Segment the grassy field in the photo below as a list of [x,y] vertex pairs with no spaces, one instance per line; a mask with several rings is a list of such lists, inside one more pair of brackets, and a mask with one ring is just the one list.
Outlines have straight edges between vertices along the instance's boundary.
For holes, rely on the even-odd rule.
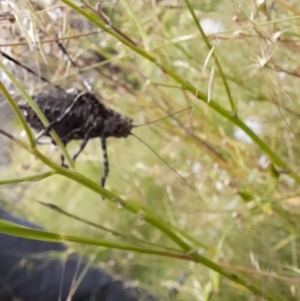
[[[12,19],[1,21],[3,36],[0,41],[2,50],[61,87],[82,87],[81,77],[89,79],[95,93],[105,105],[133,119],[134,124],[143,124],[166,116],[183,109],[187,110],[147,126],[142,126],[133,130],[150,148],[131,136],[125,139],[109,138],[107,142],[110,168],[106,191],[98,185],[102,172],[102,155],[99,138],[91,141],[76,162],[76,167],[66,170],[59,165],[60,147],[40,146],[36,147],[19,118],[13,121],[10,133],[10,166],[1,172],[1,204],[15,212],[29,218],[55,233],[65,235],[64,240],[75,250],[88,255],[108,270],[123,275],[167,301],[170,290],[178,289],[177,300],[300,300],[299,260],[298,256],[300,219],[299,129],[300,125],[299,65],[300,5],[297,1],[228,1],[224,0],[198,1],[104,1],[100,9],[95,1],[54,1],[3,1],[2,11],[12,12]],[[2,57],[0,66],[3,71],[1,90],[12,107],[13,101],[25,96],[52,87]],[[57,33],[61,42],[80,67],[75,69],[54,41]],[[71,156],[75,151],[79,142],[72,142],[66,149]],[[50,234],[46,232],[39,238],[50,239]],[[29,237],[33,233],[18,232]]]

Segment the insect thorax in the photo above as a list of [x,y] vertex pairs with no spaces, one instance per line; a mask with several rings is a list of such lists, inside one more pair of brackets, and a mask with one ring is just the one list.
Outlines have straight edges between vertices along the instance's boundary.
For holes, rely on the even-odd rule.
[[[72,140],[83,139],[88,135],[89,139],[100,137],[126,137],[130,134],[132,127],[132,120],[129,118],[120,114],[109,108],[107,108],[91,92],[82,93],[78,90],[73,90],[65,91],[57,90],[43,91],[32,96],[33,100],[35,101],[50,123],[59,119],[62,115],[66,113],[65,118],[53,126],[53,128],[61,139],[66,143]],[[42,131],[44,126],[36,114],[25,100],[21,100],[18,104],[29,125],[37,131]],[[76,102],[73,108],[69,110],[75,100]]]

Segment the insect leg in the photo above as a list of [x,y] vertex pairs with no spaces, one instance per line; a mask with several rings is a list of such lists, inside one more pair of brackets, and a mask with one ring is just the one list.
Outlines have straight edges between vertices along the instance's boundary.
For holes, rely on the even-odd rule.
[[[60,139],[63,141],[64,146],[66,146],[67,142],[72,139],[73,134],[80,131],[80,129],[75,129],[73,130],[65,136]],[[68,164],[67,166],[64,162],[65,162],[65,158],[62,153],[61,156],[61,166],[66,167],[64,168],[68,168]],[[79,154],[79,152],[75,158],[74,157],[73,155],[73,160],[75,160],[75,159]],[[55,142],[53,141],[51,142],[55,144]],[[81,152],[83,149],[82,147]]]
[[[70,168],[69,167],[66,163],[65,165],[65,158],[63,154],[60,155],[61,162],[61,166],[66,168]],[[57,146],[56,142],[52,139],[50,140],[52,141],[48,144],[53,144],[55,146]],[[66,141],[63,141],[63,146],[66,147],[67,143]],[[47,144],[49,143],[39,143],[37,140],[37,144]]]
[[[66,163],[65,165],[65,158],[63,154],[60,155],[61,161],[61,166],[66,168],[70,168],[69,167]],[[66,143],[63,143],[65,148],[66,144]]]
[[105,185],[105,183],[109,173],[109,164],[107,152],[106,143],[106,137],[101,136],[101,143],[103,154],[103,159],[104,173],[101,179],[101,186],[104,187]]
[[75,106],[78,101],[86,92],[81,92],[80,94],[76,96],[72,103],[65,111],[62,115],[55,120],[51,122],[48,126],[46,126],[44,130],[39,133],[36,138],[37,141],[41,136],[47,135],[50,132],[54,125],[59,123],[63,121],[68,115],[70,112]]
[[74,154],[72,159],[73,159],[74,162],[75,160],[83,150],[88,142],[90,138],[89,135],[90,131],[87,131],[78,149],[75,154]]
[[82,141],[82,142],[79,147],[79,148],[73,156],[72,160],[75,161],[76,159],[83,150],[84,149],[86,145],[89,140],[88,136],[87,138],[86,136]]
[[65,163],[65,158],[63,154],[60,155],[61,161],[61,166],[63,167],[68,168],[70,167],[66,164]]

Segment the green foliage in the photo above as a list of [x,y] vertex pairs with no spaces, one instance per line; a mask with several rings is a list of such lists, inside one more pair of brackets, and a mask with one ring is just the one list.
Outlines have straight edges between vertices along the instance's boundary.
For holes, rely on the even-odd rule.
[[[16,207],[31,219],[47,227],[49,231],[28,230],[0,221],[0,231],[14,235],[46,240],[66,241],[81,253],[97,254],[97,261],[108,263],[113,258],[115,263],[114,270],[137,280],[153,292],[165,297],[172,288],[177,287],[177,279],[186,274],[186,281],[179,286],[177,300],[297,300],[300,296],[298,279],[299,186],[300,181],[298,157],[299,99],[298,45],[294,38],[300,36],[298,5],[291,6],[269,5],[266,1],[256,5],[252,2],[202,1],[177,1],[169,5],[164,1],[140,1],[126,0],[113,4],[104,1],[102,11],[89,4],[81,6],[70,0],[63,0],[57,4],[63,5],[63,18],[54,20],[51,7],[20,4],[16,10],[16,15],[26,11],[33,32],[39,39],[39,44],[28,52],[23,45],[16,45],[14,51],[20,61],[28,62],[34,58],[49,79],[66,87],[78,84],[78,70],[71,71],[53,44],[45,43],[59,30],[69,52],[80,61],[82,75],[92,79],[95,92],[107,105],[132,118],[137,125],[157,119],[189,106],[191,109],[151,125],[134,129],[134,133],[140,137],[187,180],[192,189],[154,154],[132,136],[125,140],[109,139],[108,146],[111,169],[107,189],[102,189],[98,184],[102,166],[99,141],[90,142],[84,153],[68,170],[59,165],[58,152],[51,151],[48,146],[38,147],[5,85],[1,84],[0,89],[19,119],[17,129],[24,128],[28,141],[0,129],[1,133],[13,142],[10,164],[0,181],[6,201],[21,195],[21,200]],[[31,87],[31,80],[18,71],[13,77],[5,63],[0,61],[0,67],[14,86],[30,104],[43,121],[47,122],[26,91]],[[60,149],[71,160],[57,136],[52,134]],[[90,51],[102,56],[96,63]],[[68,152],[74,152],[75,142],[68,146]],[[25,28],[20,27],[19,34],[26,37]],[[69,21],[67,28],[63,22],[64,18]]]

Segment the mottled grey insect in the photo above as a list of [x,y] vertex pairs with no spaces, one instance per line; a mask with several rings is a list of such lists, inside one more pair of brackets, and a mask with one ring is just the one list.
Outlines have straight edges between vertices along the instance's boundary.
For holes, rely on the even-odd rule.
[[[37,140],[42,136],[50,136],[50,132],[53,128],[57,134],[65,145],[73,140],[82,140],[79,149],[73,156],[74,161],[83,150],[89,140],[95,138],[100,138],[103,152],[104,168],[104,174],[101,180],[101,185],[103,188],[109,172],[109,165],[106,146],[106,140],[108,137],[125,138],[130,134],[133,126],[132,119],[124,116],[105,106],[91,92],[82,92],[78,90],[72,90],[66,91],[55,89],[53,90],[40,92],[32,96],[33,99],[37,104],[47,118],[50,124],[45,128],[41,121],[29,105],[25,100],[20,101],[18,105],[29,125],[38,132]],[[65,166],[64,162],[64,158],[62,155],[62,165]]]
[[[74,161],[83,150],[90,139],[96,138],[100,138],[103,154],[104,173],[101,179],[101,186],[104,187],[109,171],[109,163],[107,154],[106,141],[107,137],[125,138],[130,134],[133,127],[131,118],[126,117],[107,107],[97,99],[93,93],[73,89],[67,90],[62,89],[60,86],[54,85],[55,89],[47,91],[43,91],[32,96],[33,99],[47,118],[50,124],[45,128],[43,124],[26,100],[19,101],[18,105],[29,125],[39,133],[36,138],[37,142],[41,136],[46,136],[51,137],[50,132],[53,128],[65,146],[72,140],[82,140],[79,148],[73,156]],[[0,51],[2,56],[20,66],[36,76],[40,77],[44,81],[51,84],[48,80],[21,63],[4,52]],[[60,49],[69,57],[63,46],[58,42]],[[67,167],[64,161],[64,156],[61,155],[62,166]],[[69,58],[73,66],[77,67],[76,63]],[[55,141],[51,139],[54,145]]]

